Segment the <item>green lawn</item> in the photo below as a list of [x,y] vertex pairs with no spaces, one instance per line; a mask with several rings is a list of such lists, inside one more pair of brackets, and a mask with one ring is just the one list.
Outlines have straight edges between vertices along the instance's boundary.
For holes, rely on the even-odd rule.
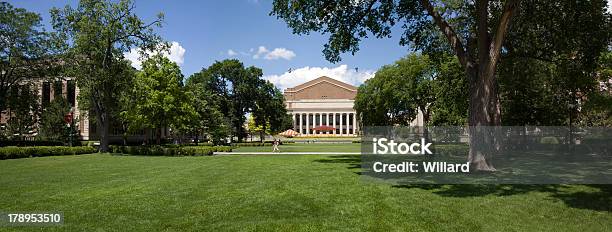
[[[363,182],[359,175],[359,155],[330,156],[314,155],[237,155],[202,157],[157,157],[115,156],[107,154],[90,155],[34,158],[0,161],[0,212],[58,211],[64,213],[66,223],[60,227],[48,227],[44,230],[94,231],[97,227],[112,231],[256,230],[309,231],[327,230],[426,231],[608,231],[612,231],[611,186],[521,185],[487,186],[459,185],[429,185],[393,186],[388,184]],[[5,228],[0,230],[25,230],[40,231],[37,227]]]
[[[359,143],[309,143],[311,144],[303,143],[289,143],[278,146],[281,152],[360,152],[361,147]],[[273,148],[272,146],[254,146],[252,147],[239,147],[233,150],[233,152],[271,152]]]

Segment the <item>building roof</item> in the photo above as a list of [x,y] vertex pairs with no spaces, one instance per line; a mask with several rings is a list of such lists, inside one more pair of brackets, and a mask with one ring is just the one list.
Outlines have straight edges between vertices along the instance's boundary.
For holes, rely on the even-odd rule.
[[300,91],[314,85],[319,84],[325,82],[344,88],[350,91],[357,91],[357,89],[355,86],[336,80],[326,76],[322,76],[320,77],[312,80],[296,86],[292,88],[287,88],[284,93],[296,92]]

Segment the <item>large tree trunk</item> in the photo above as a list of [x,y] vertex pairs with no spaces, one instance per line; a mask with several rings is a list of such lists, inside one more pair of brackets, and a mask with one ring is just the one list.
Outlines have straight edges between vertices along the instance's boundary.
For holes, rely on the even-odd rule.
[[501,120],[497,96],[497,90],[495,78],[493,73],[481,68],[473,68],[468,70],[470,91],[469,102],[469,112],[468,119],[470,139],[469,145],[470,145],[468,160],[476,170],[491,171],[495,170],[492,164],[492,156],[496,150],[496,143],[495,134],[498,126],[500,126]]
[[98,114],[98,125],[100,136],[100,152],[108,152],[109,150],[109,127],[110,127],[108,119],[106,113],[101,113],[103,114]]
[[[470,149],[468,157],[469,162],[478,170],[494,171],[491,161],[491,156],[499,146],[499,140],[493,139],[501,124],[500,103],[498,99],[495,72],[504,39],[513,14],[519,4],[520,0],[506,0],[499,21],[494,33],[489,33],[489,0],[476,0],[476,37],[469,37],[467,47],[462,41],[450,24],[446,21],[429,0],[420,0],[420,2],[444,35],[464,68],[469,78],[470,91],[469,95],[469,114],[468,118],[470,138]],[[477,39],[477,50],[469,44],[470,39]],[[473,58],[471,54],[478,55]]]

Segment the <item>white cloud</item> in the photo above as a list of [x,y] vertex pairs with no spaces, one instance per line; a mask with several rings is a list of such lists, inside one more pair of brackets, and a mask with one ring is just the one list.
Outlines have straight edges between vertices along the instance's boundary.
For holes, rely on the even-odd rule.
[[612,14],[612,0],[608,0],[607,8],[608,12]]
[[131,49],[129,52],[125,53],[124,54],[125,59],[130,60],[133,67],[140,70],[142,61],[138,58],[140,57],[139,50],[141,49]]
[[288,50],[284,48],[275,48],[275,49],[265,55],[267,56],[263,57],[268,60],[272,60],[281,59],[290,60],[294,57],[296,56],[294,52],[290,50]]
[[227,55],[230,56],[236,56],[238,53],[234,51],[231,49],[230,48],[227,52]]
[[[184,55],[186,51],[178,42],[172,40],[171,45],[168,51],[164,51],[161,53],[163,56],[176,63],[180,66],[184,63]],[[131,61],[133,67],[137,69],[141,69],[142,61],[140,54],[140,49],[138,48],[129,50],[131,51],[124,53],[125,58]],[[153,55],[153,53],[149,53],[149,55]]]
[[[281,59],[290,60],[296,56],[296,54],[292,51],[285,48],[275,48],[271,51],[267,49],[267,48],[263,46],[259,46],[256,53],[252,56],[254,60],[255,59],[258,59],[262,57],[267,60],[274,60]],[[254,48],[250,48],[250,52],[254,52]]]
[[357,71],[354,69],[349,69],[347,65],[340,65],[340,66],[331,68],[325,67],[305,67],[293,70],[290,72],[286,72],[280,75],[269,75],[262,77],[268,80],[280,89],[283,90],[287,88],[293,87],[303,83],[317,78],[322,76],[326,76],[355,86],[361,85],[364,81],[373,77],[376,72],[371,70]]
[[[253,59],[258,59],[263,55],[264,55],[270,51],[263,46],[259,46],[257,52],[253,55]],[[250,50],[252,53],[254,49],[251,48]]]

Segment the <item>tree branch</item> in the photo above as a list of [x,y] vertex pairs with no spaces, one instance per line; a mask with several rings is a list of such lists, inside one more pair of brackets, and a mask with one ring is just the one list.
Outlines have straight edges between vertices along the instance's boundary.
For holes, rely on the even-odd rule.
[[509,0],[505,2],[504,8],[497,30],[491,43],[489,52],[490,62],[488,67],[487,67],[490,71],[494,70],[501,53],[501,47],[505,38],[512,17],[515,11],[518,7],[520,0]]
[[422,6],[426,9],[428,13],[433,19],[443,34],[446,36],[449,43],[455,52],[460,62],[463,67],[467,67],[469,59],[466,53],[465,48],[461,41],[454,30],[442,16],[435,10],[433,6],[429,0],[420,0]]
[[478,56],[478,60],[479,64],[487,64],[490,58],[490,53],[489,49],[490,44],[488,28],[488,21],[489,15],[488,6],[489,0],[477,0],[476,4],[477,16],[476,20],[477,22],[477,38]]

